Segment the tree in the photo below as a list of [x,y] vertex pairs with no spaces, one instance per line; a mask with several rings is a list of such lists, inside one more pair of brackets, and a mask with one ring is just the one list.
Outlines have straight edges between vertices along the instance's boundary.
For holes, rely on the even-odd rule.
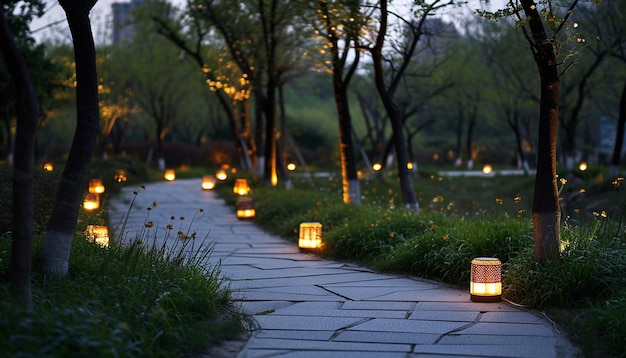
[[[374,42],[370,49],[373,64],[375,85],[391,124],[392,130],[392,142],[395,148],[398,166],[398,175],[400,182],[401,192],[405,208],[410,211],[418,211],[419,207],[414,190],[410,171],[407,165],[410,160],[404,129],[401,109],[398,105],[396,95],[398,88],[403,80],[409,65],[414,58],[415,51],[418,47],[418,43],[424,34],[425,24],[429,16],[431,16],[438,10],[453,4],[453,1],[444,1],[436,0],[431,3],[420,1],[414,1],[417,8],[412,10],[416,15],[415,19],[406,20],[402,19],[405,31],[403,40],[388,40],[386,37],[389,30],[389,18],[388,1],[380,0],[378,28],[373,31]],[[387,58],[383,50],[386,44],[393,49]],[[384,67],[383,62],[390,65]]]
[[[7,67],[10,71],[15,89],[17,118],[15,160],[13,166],[13,225],[11,255],[10,280],[11,296],[30,310],[32,306],[31,272],[32,266],[33,201],[33,175],[35,140],[37,122],[40,116],[40,108],[36,92],[25,60],[19,49],[11,31],[3,6],[0,9],[0,49]],[[30,5],[36,7],[42,4],[36,2]]]
[[96,52],[89,17],[89,13],[98,0],[92,0],[74,1],[70,0],[60,0],[59,2],[66,14],[73,42],[76,67],[76,117],[77,123],[69,155],[65,165],[54,202],[42,248],[43,268],[45,274],[53,276],[66,276],[68,272],[70,252],[81,201],[87,179],[92,153],[94,149],[99,129],[98,82],[96,67]]
[[327,65],[332,73],[332,79],[335,104],[337,111],[339,130],[343,201],[350,204],[360,205],[360,191],[356,165],[356,159],[352,136],[353,132],[349,102],[348,89],[351,81],[358,67],[361,53],[359,36],[368,16],[363,15],[359,1],[336,2],[320,1],[311,6],[315,11],[319,26],[315,24],[315,32],[320,37],[322,45],[321,53],[330,53],[330,60]]
[[[540,80],[540,97],[538,139],[537,148],[537,169],[534,188],[532,210],[532,216],[534,235],[535,258],[540,262],[558,256],[560,245],[560,221],[561,215],[559,201],[556,166],[559,113],[560,75],[558,71],[559,62],[557,56],[560,52],[562,43],[560,37],[578,1],[574,0],[567,8],[564,16],[560,17],[554,11],[560,7],[553,6],[553,1],[549,0],[538,4],[531,0],[520,0],[521,8],[510,2],[508,10],[510,14],[514,14],[525,36],[536,64]],[[552,32],[549,36],[545,26]]]

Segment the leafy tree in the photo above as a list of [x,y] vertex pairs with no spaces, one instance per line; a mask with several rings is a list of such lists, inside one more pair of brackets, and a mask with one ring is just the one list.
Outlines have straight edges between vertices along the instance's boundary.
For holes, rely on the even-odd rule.
[[69,155],[65,165],[47,228],[42,249],[43,267],[45,273],[52,276],[67,276],[71,246],[81,201],[87,179],[92,153],[95,146],[99,129],[98,80],[96,66],[96,52],[89,17],[89,13],[95,4],[97,0],[73,1],[67,0],[59,1],[66,14],[73,42],[76,67],[76,105],[77,123]]

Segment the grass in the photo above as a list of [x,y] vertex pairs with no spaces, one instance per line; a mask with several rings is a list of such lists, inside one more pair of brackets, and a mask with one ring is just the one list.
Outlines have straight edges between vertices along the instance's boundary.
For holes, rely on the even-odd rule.
[[[44,278],[38,259],[34,259],[32,290],[34,305],[32,311],[25,311],[11,300],[8,289],[8,276],[10,260],[10,234],[0,236],[0,353],[4,356],[136,356],[157,357],[186,356],[239,335],[243,330],[240,314],[232,309],[229,290],[221,278],[219,267],[206,267],[206,259],[212,249],[203,249],[190,254],[183,254],[185,247],[170,249],[165,246],[153,246],[151,237],[125,238],[134,243],[128,246],[111,245],[105,248],[89,240],[81,233],[88,224],[107,222],[105,216],[81,214],[72,247],[69,275],[64,279]],[[35,235],[35,255],[41,246],[43,233]],[[41,191],[36,191],[37,200],[53,196]],[[2,206],[3,214],[10,216],[10,206]],[[166,240],[180,240],[174,235]],[[3,181],[4,190],[10,182]],[[39,223],[38,227],[45,227],[44,223]]]
[[[402,206],[398,183],[393,177],[361,180],[362,207],[341,203],[341,187],[338,179],[294,180],[293,189],[269,188],[259,182],[253,183],[252,195],[256,210],[255,222],[270,231],[296,243],[299,223],[316,220],[323,224],[324,245],[319,254],[337,259],[355,261],[380,270],[404,273],[439,280],[468,289],[470,262],[476,256],[496,256],[503,262],[503,295],[505,299],[531,310],[543,311],[566,327],[573,340],[578,343],[586,356],[626,356],[626,309],[626,239],[622,219],[624,204],[622,180],[605,180],[601,170],[596,168],[594,172],[576,173],[561,178],[560,185],[563,207],[562,250],[558,258],[540,264],[534,260],[534,244],[531,212],[533,177],[445,178],[434,173],[421,172],[414,185],[421,207],[420,214],[409,214],[398,208]],[[228,181],[217,188],[223,198],[231,205],[236,200]]]

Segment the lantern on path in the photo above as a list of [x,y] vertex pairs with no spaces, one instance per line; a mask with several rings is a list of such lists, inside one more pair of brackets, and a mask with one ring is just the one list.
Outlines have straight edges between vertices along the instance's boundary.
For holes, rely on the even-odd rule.
[[95,242],[102,247],[109,247],[109,240],[108,227],[103,225],[88,225],[85,232],[88,240]]
[[85,198],[83,202],[83,208],[87,211],[93,211],[99,209],[100,205],[100,203],[99,194],[93,193],[88,193]]
[[201,186],[203,190],[211,190],[215,188],[215,177],[214,177],[211,175],[205,175],[202,177],[202,181]]
[[475,302],[497,302],[501,300],[501,264],[500,259],[488,257],[480,257],[478,258],[474,258],[471,262],[470,288],[471,300]]
[[236,210],[237,218],[242,219],[249,219],[255,217],[255,209],[253,204],[252,199],[245,197],[238,199],[236,203]]
[[247,195],[250,191],[250,187],[246,178],[237,178],[235,184],[233,188],[233,192],[236,194],[243,196]]
[[97,178],[92,178],[89,182],[88,192],[91,193],[100,194],[105,192],[105,188],[103,183],[101,179]]
[[117,170],[114,176],[114,180],[121,183],[122,182],[126,182],[127,178],[126,174],[124,170]]
[[299,227],[299,237],[298,244],[299,248],[304,249],[318,249],[321,247],[322,233],[322,224],[318,222],[302,222]]
[[228,176],[227,172],[223,169],[219,169],[218,171],[217,169],[215,176],[218,180],[223,181],[227,179],[228,177]]
[[175,170],[173,169],[167,169],[164,174],[164,179],[167,181],[174,181],[176,177]]

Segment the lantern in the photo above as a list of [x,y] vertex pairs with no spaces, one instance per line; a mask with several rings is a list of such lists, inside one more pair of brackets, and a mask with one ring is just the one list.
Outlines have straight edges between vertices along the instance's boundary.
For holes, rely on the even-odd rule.
[[215,175],[218,180],[223,181],[227,179],[228,177],[228,176],[227,172],[223,169],[218,169],[220,170],[217,170]]
[[118,182],[125,182],[127,179],[126,175],[124,170],[117,170],[114,176],[114,180]]
[[85,198],[83,204],[83,208],[87,211],[93,211],[99,209],[100,205],[100,203],[99,194],[93,193],[88,193]]
[[381,170],[382,168],[382,164],[380,163],[374,163],[372,166],[372,170],[376,171],[376,172]]
[[483,174],[488,175],[492,174],[493,172],[493,167],[491,165],[487,164],[488,165],[484,165],[482,170]]
[[201,186],[203,190],[211,190],[215,188],[215,177],[214,177],[211,175],[205,175],[202,177],[202,181]]
[[247,195],[250,191],[250,187],[246,178],[237,178],[235,184],[233,188],[233,192],[236,194],[243,196]]
[[579,169],[580,171],[584,171],[587,170],[588,166],[589,165],[585,162],[581,162],[579,165]]
[[255,215],[255,209],[251,198],[239,198],[236,203],[236,207],[237,211],[236,213],[238,218],[241,219],[246,219],[253,218]]
[[322,224],[318,222],[305,222],[300,224],[299,229],[299,239],[298,244],[299,248],[304,249],[317,249],[321,247],[322,233]]
[[296,169],[296,164],[292,162],[291,162],[287,164],[287,170],[290,171],[295,171]]
[[164,179],[167,181],[171,181],[175,180],[176,176],[175,171],[174,169],[167,169],[164,174]]
[[105,192],[105,188],[103,184],[101,179],[96,178],[89,180],[89,184],[88,191],[90,193],[100,194]]
[[52,163],[45,163],[43,166],[44,171],[51,171],[49,172],[53,171],[54,168]]
[[488,257],[478,257],[480,258],[475,258],[471,261],[470,288],[471,300],[475,302],[497,302],[501,300],[501,264],[500,259]]
[[109,240],[108,227],[103,225],[88,225],[85,232],[88,240],[95,242],[102,247],[109,247]]

